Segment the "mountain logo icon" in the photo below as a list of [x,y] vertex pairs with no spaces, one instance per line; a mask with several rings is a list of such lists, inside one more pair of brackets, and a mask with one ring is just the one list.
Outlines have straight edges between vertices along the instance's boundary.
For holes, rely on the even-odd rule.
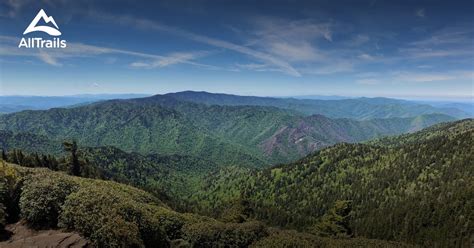
[[[24,32],[23,35],[33,32],[39,31],[44,32],[52,36],[59,36],[62,34],[60,33],[59,28],[54,19],[52,16],[47,16],[47,15],[43,9],[41,9],[36,16],[29,25]],[[37,25],[41,18],[42,19],[43,19],[45,23],[52,23],[56,28],[48,26],[37,26]]]

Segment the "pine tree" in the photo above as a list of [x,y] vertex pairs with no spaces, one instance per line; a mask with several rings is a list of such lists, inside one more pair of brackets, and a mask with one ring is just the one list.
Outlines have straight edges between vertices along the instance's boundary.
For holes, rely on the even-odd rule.
[[70,141],[65,141],[64,143],[63,141],[64,150],[71,153],[70,157],[71,161],[69,166],[69,170],[70,174],[76,176],[80,176],[81,174],[81,168],[79,160],[77,154],[77,145],[76,141],[68,142]]

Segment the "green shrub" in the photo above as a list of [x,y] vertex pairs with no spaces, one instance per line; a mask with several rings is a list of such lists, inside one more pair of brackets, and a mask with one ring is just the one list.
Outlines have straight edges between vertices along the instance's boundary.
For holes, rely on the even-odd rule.
[[19,205],[21,210],[21,216],[28,221],[30,225],[45,227],[53,227],[57,226],[59,216],[61,212],[61,207],[66,199],[66,197],[78,188],[78,184],[69,178],[59,173],[39,173],[27,177],[22,188]]
[[306,233],[302,233],[291,230],[280,231],[279,230],[274,231],[268,236],[256,242],[251,245],[252,248],[268,247],[277,248],[299,248],[312,247],[310,248],[325,247],[322,243],[321,239],[313,235]]
[[0,233],[4,228],[4,227],[6,224],[6,216],[7,218],[6,208],[4,203],[6,202],[6,187],[4,178],[0,178]]
[[265,227],[262,223],[254,221],[236,224],[238,223],[225,223],[214,221],[216,222],[200,222],[184,226],[183,230],[186,241],[187,240],[195,247],[248,247],[249,245],[267,235]]
[[123,186],[112,183],[95,182],[93,183],[85,184],[76,192],[68,196],[63,207],[63,211],[60,217],[60,226],[66,228],[78,231],[91,239],[94,244],[99,247],[169,247],[169,242],[161,226],[159,219],[155,217],[154,212],[160,209],[160,207],[151,203],[147,203],[149,199],[137,192],[138,195],[134,194],[130,190],[121,190],[129,186]]

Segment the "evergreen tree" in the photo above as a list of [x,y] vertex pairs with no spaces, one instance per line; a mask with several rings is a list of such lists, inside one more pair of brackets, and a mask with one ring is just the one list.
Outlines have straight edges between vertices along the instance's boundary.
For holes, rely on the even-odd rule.
[[349,226],[349,222],[351,209],[351,201],[336,201],[333,206],[325,215],[321,217],[320,221],[315,225],[313,232],[319,236],[334,237],[349,237],[353,234]]
[[65,141],[64,143],[63,141],[64,150],[70,153],[70,161],[69,170],[70,174],[76,176],[80,176],[81,172],[81,166],[78,158],[77,151],[77,145],[76,141],[68,142],[70,141]]

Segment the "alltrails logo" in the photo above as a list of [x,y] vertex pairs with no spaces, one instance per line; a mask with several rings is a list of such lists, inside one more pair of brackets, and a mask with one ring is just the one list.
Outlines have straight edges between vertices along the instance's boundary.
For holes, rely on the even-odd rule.
[[[24,32],[23,35],[33,32],[38,32],[38,31],[46,33],[51,36],[60,36],[61,33],[57,24],[52,16],[48,16],[42,8]],[[62,40],[58,37],[51,40],[38,37],[33,38],[22,38],[18,46],[19,48],[23,47],[28,48],[67,48],[66,40]],[[47,24],[51,23],[55,27],[47,26],[42,26],[38,25],[39,20],[43,20]]]

